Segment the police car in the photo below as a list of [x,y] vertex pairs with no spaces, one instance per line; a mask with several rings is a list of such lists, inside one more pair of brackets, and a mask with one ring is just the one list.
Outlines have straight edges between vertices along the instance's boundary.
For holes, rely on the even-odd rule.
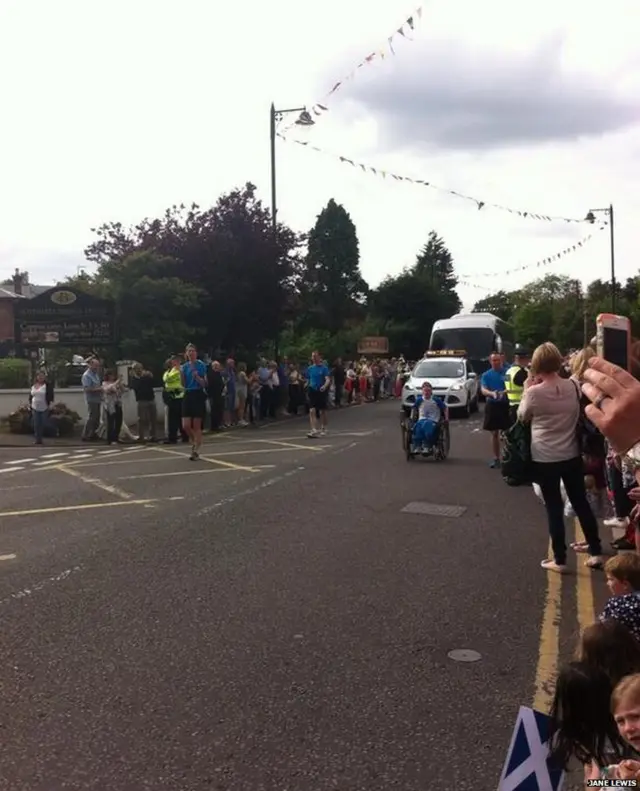
[[402,405],[406,415],[410,413],[424,382],[429,382],[432,386],[434,395],[440,396],[450,410],[462,412],[467,417],[478,408],[479,380],[465,356],[465,352],[458,350],[429,351],[424,358],[416,364],[402,390]]

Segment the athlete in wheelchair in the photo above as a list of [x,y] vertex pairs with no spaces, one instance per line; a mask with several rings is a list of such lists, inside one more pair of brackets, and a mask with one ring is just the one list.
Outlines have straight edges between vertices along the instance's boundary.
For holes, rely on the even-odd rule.
[[443,400],[433,394],[431,384],[426,381],[422,387],[422,391],[412,408],[409,418],[404,418],[402,422],[403,436],[403,443],[408,461],[416,456],[431,457],[438,461],[446,459],[450,448],[450,439],[448,410]]

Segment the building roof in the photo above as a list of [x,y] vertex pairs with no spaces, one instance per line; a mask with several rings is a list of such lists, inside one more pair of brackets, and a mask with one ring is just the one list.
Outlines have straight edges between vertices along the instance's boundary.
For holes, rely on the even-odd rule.
[[54,287],[50,285],[45,286],[41,285],[24,284],[22,289],[28,293],[16,294],[13,286],[8,285],[0,287],[0,298],[30,299],[35,297]]

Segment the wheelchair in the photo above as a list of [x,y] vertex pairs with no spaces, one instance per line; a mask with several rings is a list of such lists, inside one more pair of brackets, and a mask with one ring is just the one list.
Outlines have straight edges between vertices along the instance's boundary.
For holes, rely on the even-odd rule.
[[[427,454],[427,458],[432,458],[437,462],[446,460],[450,451],[450,429],[449,422],[448,411],[446,408],[441,413],[441,417],[437,427],[437,431],[432,453]],[[406,456],[407,461],[411,461],[418,456],[424,457],[426,455],[419,451],[414,450],[412,446],[413,432],[413,428],[417,420],[417,409],[413,408],[408,418],[403,412],[401,420],[402,446]]]

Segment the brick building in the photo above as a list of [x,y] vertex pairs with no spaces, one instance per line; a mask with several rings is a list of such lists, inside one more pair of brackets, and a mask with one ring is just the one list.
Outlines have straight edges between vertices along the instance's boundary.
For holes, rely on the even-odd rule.
[[30,284],[28,274],[16,269],[12,279],[12,285],[0,286],[0,357],[6,355],[8,351],[13,349],[14,335],[14,305],[17,300],[30,299],[48,290],[51,286],[39,286]]

